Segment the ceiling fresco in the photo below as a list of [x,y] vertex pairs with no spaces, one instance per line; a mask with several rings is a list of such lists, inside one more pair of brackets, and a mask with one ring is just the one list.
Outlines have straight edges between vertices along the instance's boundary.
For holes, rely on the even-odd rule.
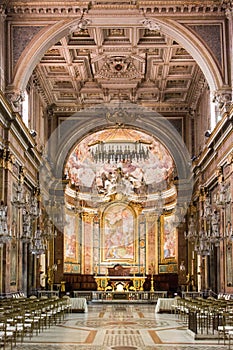
[[[100,131],[88,136],[79,143],[70,154],[65,169],[66,176],[69,180],[70,187],[80,192],[96,193],[104,201],[110,201],[116,194],[123,193],[128,197],[139,197],[160,192],[169,189],[173,182],[174,172],[174,162],[166,147],[153,137],[137,130],[118,127]],[[123,157],[118,159],[110,155],[114,146],[117,151],[117,147],[135,147],[139,147],[138,152],[132,151],[133,157],[125,156],[127,150],[119,152]],[[104,147],[104,152],[105,158],[96,160],[93,152],[92,147]],[[142,152],[141,146],[142,144],[146,151]]]

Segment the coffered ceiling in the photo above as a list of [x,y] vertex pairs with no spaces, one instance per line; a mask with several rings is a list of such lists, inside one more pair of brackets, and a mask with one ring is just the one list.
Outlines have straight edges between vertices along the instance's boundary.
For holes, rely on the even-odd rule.
[[119,18],[119,25],[110,27],[89,25],[84,29],[79,28],[64,37],[46,52],[34,71],[34,75],[44,91],[44,97],[49,105],[53,104],[60,108],[77,108],[89,106],[98,103],[109,102],[120,99],[138,103],[146,106],[155,107],[158,111],[164,109],[168,111],[187,110],[198,98],[200,91],[199,83],[204,81],[203,74],[192,56],[179,44],[172,38],[165,35],[158,29],[150,30],[141,26],[122,26]]

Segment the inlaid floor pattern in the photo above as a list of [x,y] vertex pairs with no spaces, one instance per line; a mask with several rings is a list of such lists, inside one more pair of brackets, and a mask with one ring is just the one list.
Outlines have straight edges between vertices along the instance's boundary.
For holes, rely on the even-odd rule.
[[22,344],[17,344],[14,350],[119,350],[212,350],[228,350],[228,345],[218,344],[217,339],[198,340],[194,340],[193,336],[187,331],[187,328],[183,321],[173,314],[155,314],[155,305],[137,305],[133,304],[123,305],[119,304],[115,305],[107,304],[98,305],[88,304],[88,313],[72,313],[67,315],[64,321],[60,324],[47,329],[30,339],[26,338]]

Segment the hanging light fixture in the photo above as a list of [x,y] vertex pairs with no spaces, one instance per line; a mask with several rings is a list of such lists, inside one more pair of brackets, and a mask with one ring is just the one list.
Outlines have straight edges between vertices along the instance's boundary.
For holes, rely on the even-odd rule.
[[109,124],[115,124],[112,129],[109,129],[109,133],[102,139],[98,139],[88,145],[90,152],[95,163],[110,163],[114,164],[124,162],[133,162],[146,161],[149,157],[149,149],[151,142],[146,139],[141,135],[136,138],[132,134],[131,136],[130,130],[125,127],[125,123],[132,122],[136,117],[134,112],[127,110],[121,100],[119,100],[119,103],[115,105],[110,109],[106,113],[106,119]]
[[18,180],[16,192],[16,195],[13,200],[12,204],[18,208],[21,208],[25,207],[26,201],[24,194],[23,184],[20,177],[19,179],[18,179]]
[[137,140],[133,139],[129,132],[125,129],[120,126],[113,130],[112,134],[104,140],[98,140],[88,145],[94,162],[97,163],[112,163],[131,162],[133,161],[137,162],[142,161],[146,161],[149,157],[149,147],[151,143],[144,140]]
[[209,194],[205,192],[203,203],[203,211],[200,220],[199,225],[200,229],[198,228],[197,221],[192,214],[190,218],[188,227],[188,231],[185,235],[185,238],[194,244],[194,249],[198,255],[205,256],[210,254],[214,247],[218,247],[222,238],[220,232],[220,217],[219,213],[216,209],[212,207],[210,200]]
[[226,225],[225,232],[225,237],[230,241],[232,241],[233,239],[232,225],[230,221],[231,220],[228,220]]
[[30,249],[31,253],[38,256],[44,254],[46,250],[46,241],[43,236],[42,232],[39,227],[38,227],[34,234],[34,237],[32,238],[31,245]]
[[[231,194],[230,185],[228,185],[229,187],[225,185],[223,180],[223,176],[221,175],[219,179],[218,190],[214,196],[213,201],[215,205],[218,209],[218,217],[214,217],[212,221],[212,225],[214,225],[214,229],[217,225],[216,221],[220,223],[220,216],[219,211],[223,211],[226,217],[226,209],[230,204],[232,202],[232,198]],[[229,219],[225,218],[226,224],[222,239],[227,239],[225,240],[231,241],[233,238],[231,221]]]
[[25,209],[23,211],[23,229],[21,237],[21,240],[25,243],[26,243],[30,242],[32,235],[32,227],[31,216],[29,212]]
[[9,242],[11,239],[12,238],[7,226],[7,206],[2,202],[1,201],[0,208],[0,244],[3,244]]
[[[52,225],[62,230],[63,228],[65,223],[64,214],[64,206],[63,199],[59,201],[58,202],[55,198],[48,201],[47,209],[48,218],[49,216]],[[54,231],[55,233],[55,230]]]

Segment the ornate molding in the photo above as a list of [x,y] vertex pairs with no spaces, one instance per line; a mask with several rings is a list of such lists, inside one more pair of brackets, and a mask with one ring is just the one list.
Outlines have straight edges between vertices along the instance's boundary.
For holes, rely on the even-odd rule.
[[231,90],[217,90],[219,91],[215,91],[214,95],[213,102],[217,103],[220,110],[224,109],[228,109],[230,106],[232,102],[232,94]]
[[230,20],[233,18],[233,8],[227,8],[225,11],[226,17],[229,21]]
[[15,157],[5,146],[4,148],[0,149],[0,168],[8,169],[8,170],[12,171],[12,167],[14,163],[15,165]]
[[161,28],[160,27],[157,23],[157,22],[152,19],[146,18],[140,21],[140,22],[145,28],[150,30],[151,31],[160,31]]
[[228,165],[232,165],[233,163],[233,152],[232,152],[228,155],[227,159],[227,163]]
[[6,15],[6,11],[5,6],[1,5],[0,6],[0,21],[4,22],[5,21],[7,16]]
[[55,1],[52,6],[47,3],[49,2],[42,3],[38,2],[35,4],[28,2],[24,4],[22,2],[12,1],[5,10],[8,15],[20,14],[21,15],[34,15],[32,16],[39,15],[37,16],[45,15],[49,16],[53,15],[62,16],[73,15],[77,16],[77,14],[84,13],[88,12],[90,5],[90,1],[77,2],[73,2],[73,4],[61,5],[60,3],[56,4]]
[[136,60],[129,56],[113,56],[111,57],[107,57],[104,64],[96,75],[96,77],[106,79],[119,79],[126,78],[130,80],[131,79],[141,79],[143,76],[143,72],[136,68]]
[[145,14],[148,13],[165,15],[163,14],[180,14],[178,13],[184,14],[211,13],[213,12],[218,13],[222,12],[221,4],[221,0],[217,1],[206,1],[203,6],[203,1],[197,1],[193,2],[187,1],[176,1],[178,2],[170,1],[165,2],[163,1],[139,1],[138,6],[141,12]]
[[[185,114],[189,112],[189,110],[186,105],[180,106],[174,106],[174,104],[169,105],[165,106],[161,106],[158,101],[154,106],[148,106],[152,109],[150,110],[154,110],[159,113],[171,113],[176,114],[185,113]],[[53,116],[61,114],[67,116],[68,114],[68,116],[77,112],[78,112],[84,108],[81,104],[78,106],[54,106],[53,111]],[[95,103],[89,104],[89,107],[94,106],[96,105],[96,101]],[[102,103],[102,101],[99,102]]]
[[117,125],[124,125],[124,123],[131,122],[135,120],[136,120],[136,115],[132,113],[133,114],[128,113],[127,109],[121,106],[117,106],[115,110],[113,109],[110,111],[106,113],[106,118],[109,123],[113,123]]
[[208,84],[203,75],[199,80],[196,86],[193,97],[192,101],[190,103],[190,116],[194,115],[193,114],[192,112],[196,110],[197,106],[197,104],[201,95],[202,95],[205,90],[206,89],[208,88]]
[[14,112],[20,112],[21,106],[25,98],[25,95],[23,91],[18,92],[12,91],[13,92],[8,92],[7,91],[6,96],[11,105]]
[[233,7],[233,0],[222,0],[221,2],[222,6],[227,7]]
[[77,23],[71,25],[70,28],[70,34],[74,32],[79,32],[87,29],[88,25],[91,24],[91,20],[87,19],[80,18],[77,22]]
[[233,1],[231,0],[222,0],[222,5],[225,10],[225,14],[227,19],[229,20],[232,19],[233,15]]
[[48,1],[32,3],[34,2],[26,2],[24,3],[12,0],[6,9],[6,13],[9,15],[28,15],[49,16],[53,15],[65,17],[79,14],[83,12],[88,12],[90,9],[102,11],[103,9],[110,10],[118,9],[123,10],[125,9],[138,10],[142,13],[159,14],[163,15],[166,14],[191,14],[189,13],[197,14],[204,13],[209,14],[213,12],[215,13],[221,13],[224,9],[224,7],[231,5],[233,1],[223,0],[207,0],[203,6],[203,1],[199,0],[194,2],[189,0],[183,1],[175,1],[171,0],[165,1],[156,0],[152,1],[122,0],[95,0],[79,2],[71,1],[66,5],[65,4],[61,5],[60,1],[56,6],[56,2],[53,2],[52,7]]

